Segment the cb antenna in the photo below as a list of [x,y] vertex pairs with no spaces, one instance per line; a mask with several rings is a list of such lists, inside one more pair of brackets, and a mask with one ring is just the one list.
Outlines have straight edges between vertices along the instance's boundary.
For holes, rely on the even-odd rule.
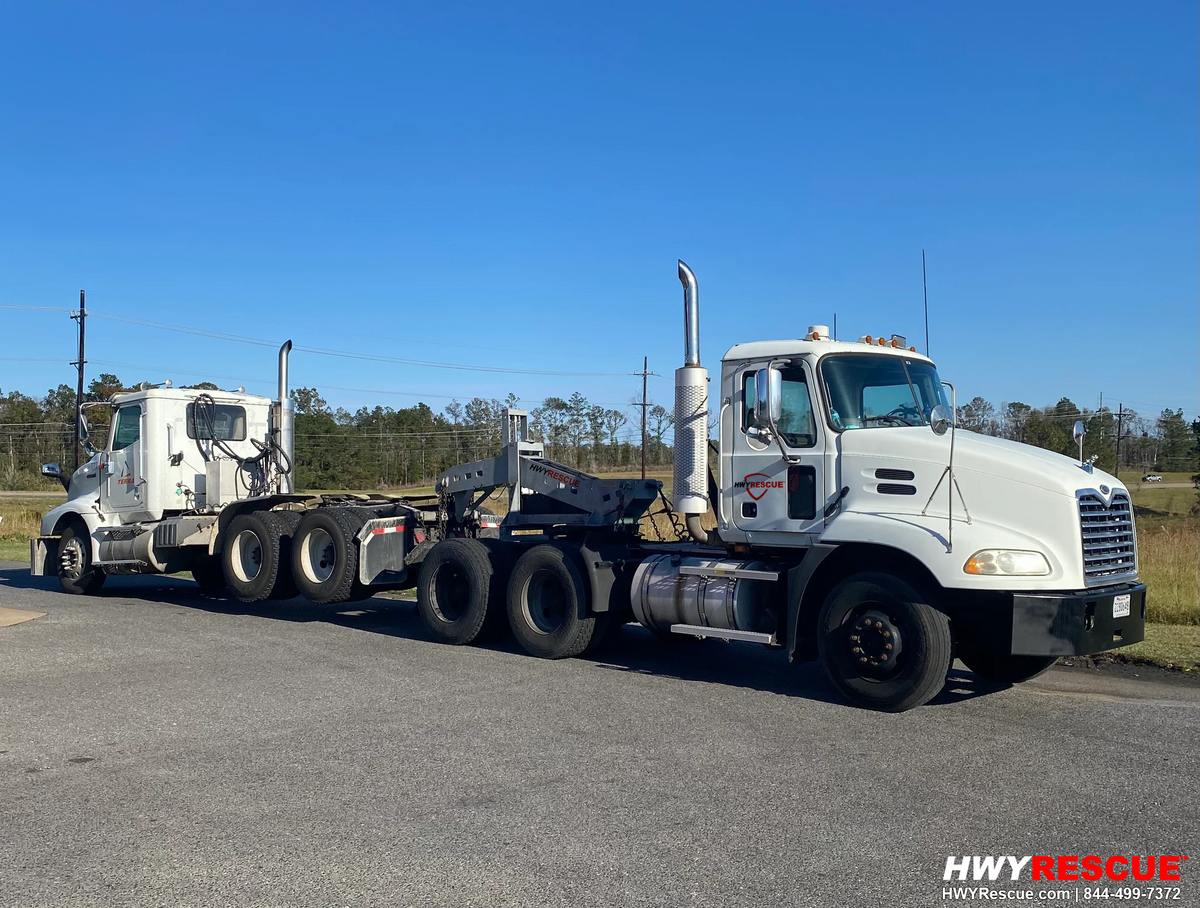
[[922,273],[923,281],[924,303],[925,332],[926,350],[926,356],[929,357],[929,332],[928,309],[927,283],[926,274],[926,265],[925,250],[922,248]]

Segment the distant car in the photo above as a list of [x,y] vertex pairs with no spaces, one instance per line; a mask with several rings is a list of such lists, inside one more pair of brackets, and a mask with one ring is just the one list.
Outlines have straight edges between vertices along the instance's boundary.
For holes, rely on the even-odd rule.
[[1164,478],[1160,475],[1151,473],[1143,476],[1140,482],[1147,483],[1151,483],[1162,482]]

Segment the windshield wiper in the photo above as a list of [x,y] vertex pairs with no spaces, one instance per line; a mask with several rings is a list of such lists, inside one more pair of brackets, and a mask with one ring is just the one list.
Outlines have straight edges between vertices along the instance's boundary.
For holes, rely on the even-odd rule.
[[[900,361],[913,398],[915,408],[919,415],[920,421],[917,425],[924,425],[925,421],[921,404],[917,392],[910,375],[905,361],[902,357]],[[904,422],[908,425],[907,421]]]

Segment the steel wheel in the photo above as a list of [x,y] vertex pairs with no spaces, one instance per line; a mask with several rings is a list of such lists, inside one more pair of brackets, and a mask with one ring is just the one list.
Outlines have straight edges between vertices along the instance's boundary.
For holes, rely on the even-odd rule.
[[540,634],[547,635],[557,632],[565,623],[568,609],[567,594],[560,578],[549,570],[539,570],[529,578],[527,588],[521,598],[523,612],[530,629]]
[[244,583],[252,583],[262,570],[263,558],[263,546],[262,541],[256,532],[250,529],[245,529],[236,535],[232,543],[233,550],[230,565],[237,579]]
[[332,575],[337,555],[333,537],[321,527],[315,527],[304,537],[301,554],[301,568],[305,577],[312,583],[325,583]]

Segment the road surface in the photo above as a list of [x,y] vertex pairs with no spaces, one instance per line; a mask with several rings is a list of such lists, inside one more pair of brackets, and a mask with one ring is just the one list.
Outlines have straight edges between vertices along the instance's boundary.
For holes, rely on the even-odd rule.
[[[380,598],[338,607],[275,602],[260,608],[200,597],[189,582],[160,578],[114,578],[97,598],[70,597],[14,565],[0,568],[0,607],[44,612],[37,620],[0,629],[0,903],[6,906],[235,905],[907,906],[971,904],[941,898],[947,855],[1197,854],[1200,822],[1200,686],[1181,680],[1149,680],[1062,669],[1017,688],[989,688],[961,669],[935,704],[899,716],[846,707],[815,666],[790,667],[777,651],[712,641],[664,646],[633,626],[603,659],[535,661],[507,645],[489,649],[444,647],[427,640],[409,604]],[[1200,904],[1200,867],[1185,864],[1181,904]]]

